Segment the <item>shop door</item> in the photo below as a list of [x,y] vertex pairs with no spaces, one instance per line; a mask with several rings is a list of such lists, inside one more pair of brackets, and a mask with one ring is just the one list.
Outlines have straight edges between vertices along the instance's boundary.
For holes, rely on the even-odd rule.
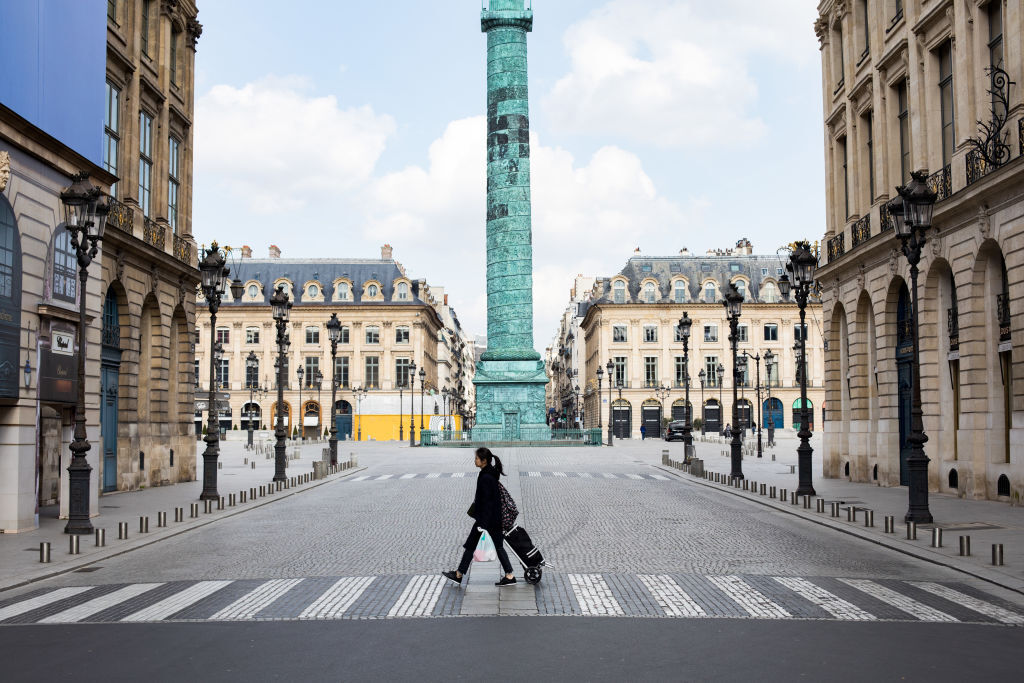
[[704,406],[704,431],[707,433],[717,433],[721,432],[720,412],[720,406],[717,404],[708,404]]
[[631,406],[616,406],[612,408],[613,429],[613,433],[616,438],[631,438]]
[[102,449],[103,463],[103,492],[115,491],[117,487],[117,446],[119,366],[103,365],[101,372],[101,389],[102,393],[101,414]]
[[661,420],[662,408],[659,406],[646,406],[642,408],[642,416],[643,424],[646,429],[646,438],[660,438],[661,434]]

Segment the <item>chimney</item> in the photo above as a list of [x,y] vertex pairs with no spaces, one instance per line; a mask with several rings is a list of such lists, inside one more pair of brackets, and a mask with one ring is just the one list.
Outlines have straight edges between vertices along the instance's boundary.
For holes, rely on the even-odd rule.
[[281,251],[279,247],[275,245],[270,245],[269,250],[269,258],[273,259],[277,259],[281,257]]
[[391,260],[393,252],[392,246],[389,244],[384,244],[381,248],[381,260]]
[[679,254],[682,256],[688,256],[691,254],[690,253],[687,247],[683,247],[680,251]]
[[251,247],[247,245],[243,245],[242,249],[241,258],[246,259],[252,259],[252,251]]
[[634,254],[638,254],[637,255],[641,254],[641,250],[639,246],[637,246],[634,251]]
[[448,295],[446,292],[444,295],[444,306],[448,307]]

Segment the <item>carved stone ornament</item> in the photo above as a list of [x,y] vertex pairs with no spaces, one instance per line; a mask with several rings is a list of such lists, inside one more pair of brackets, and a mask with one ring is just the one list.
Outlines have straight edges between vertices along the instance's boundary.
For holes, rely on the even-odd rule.
[[184,276],[179,276],[177,285],[178,293],[179,304],[184,305],[184,302],[187,295],[187,288],[185,282]]
[[991,223],[989,211],[989,207],[984,203],[979,206],[978,213],[978,222],[979,232],[983,240],[986,239],[990,236],[991,230]]
[[840,282],[838,276],[833,279],[832,291],[833,295],[833,300],[839,301],[840,291]]
[[898,253],[896,249],[892,249],[890,253],[889,264],[889,269],[891,276],[895,276],[897,274],[898,262]]
[[188,35],[188,41],[191,48],[195,49],[198,40],[202,33],[203,28],[201,23],[194,18],[189,18],[186,24],[186,31]]
[[156,264],[152,264],[150,270],[150,291],[155,294],[159,287],[159,271]]
[[116,280],[122,280],[124,275],[124,271],[125,263],[124,255],[122,251],[118,250],[116,258],[115,269]]
[[860,263],[858,269],[858,273],[856,277],[857,287],[859,291],[864,289],[865,281],[865,273],[866,269],[864,264]]
[[10,156],[8,151],[0,151],[0,192],[4,191],[9,182],[11,173],[10,168]]
[[269,330],[275,324],[271,321],[263,321],[263,328]]
[[828,19],[821,15],[814,23],[813,27],[816,35],[819,41],[819,44],[822,48],[826,44],[828,35]]
[[942,246],[941,237],[936,234],[931,241],[932,255],[939,258]]

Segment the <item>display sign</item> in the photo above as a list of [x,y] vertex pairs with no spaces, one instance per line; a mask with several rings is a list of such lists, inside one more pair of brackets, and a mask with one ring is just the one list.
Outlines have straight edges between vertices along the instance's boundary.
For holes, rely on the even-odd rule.
[[74,335],[68,332],[52,331],[52,352],[59,355],[74,356]]
[[[78,357],[76,353],[56,352],[45,347],[40,349],[40,365],[39,388],[40,400],[45,402],[75,404],[77,400],[77,371]],[[56,333],[54,339],[55,341],[60,333]]]

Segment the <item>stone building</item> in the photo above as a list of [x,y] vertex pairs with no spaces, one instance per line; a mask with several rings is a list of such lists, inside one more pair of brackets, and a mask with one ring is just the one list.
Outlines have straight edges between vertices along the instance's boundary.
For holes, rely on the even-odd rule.
[[[939,196],[919,269],[921,386],[930,489],[976,498],[1013,499],[1024,489],[1024,358],[1019,341],[1024,333],[1024,262],[1020,248],[1024,234],[1024,102],[1021,97],[1024,14],[1021,0],[866,2],[862,0],[825,0],[814,28],[821,42],[827,199],[826,231],[827,261],[819,270],[827,341],[826,393],[831,415],[825,431],[825,475],[894,486],[908,484],[905,462],[909,450],[912,350],[912,318],[909,268],[884,205],[915,169],[932,170],[928,183]],[[999,131],[987,140],[979,120]]]
[[[586,427],[613,422],[614,434],[620,438],[638,437],[643,424],[649,436],[660,436],[664,418],[682,419],[686,409],[684,393],[686,371],[682,342],[677,333],[677,322],[685,310],[693,321],[690,340],[690,399],[694,419],[701,418],[706,432],[717,432],[732,421],[732,361],[727,317],[722,301],[724,288],[732,282],[745,297],[739,325],[739,352],[760,356],[761,397],[756,390],[757,371],[752,359],[740,388],[739,427],[757,425],[759,403],[764,426],[773,423],[776,429],[796,429],[799,423],[800,395],[794,346],[798,334],[807,334],[808,371],[808,400],[813,430],[820,427],[823,411],[823,352],[820,303],[808,303],[806,332],[801,332],[797,304],[782,299],[777,281],[784,272],[784,256],[754,255],[749,241],[741,240],[735,249],[713,251],[700,257],[683,250],[676,256],[645,256],[637,251],[617,275],[597,278],[588,300],[578,303],[581,333],[556,342],[567,350],[566,359],[581,359],[575,381],[582,388]],[[600,397],[597,392],[597,368],[604,369],[609,360],[613,363],[613,376],[604,375]],[[769,349],[776,359],[767,369],[763,357]],[[667,396],[657,396],[659,387],[668,387]],[[703,391],[698,373],[704,371]]]
[[569,293],[569,303],[561,317],[558,330],[550,346],[545,349],[545,364],[551,380],[546,388],[546,402],[549,419],[564,426],[574,427],[578,419],[582,423],[583,419],[582,386],[579,382],[579,370],[583,364],[584,343],[580,325],[583,319],[581,305],[590,301],[596,278],[578,274]]
[[[0,23],[13,27],[4,43],[4,63],[21,65],[35,79],[8,79],[0,88],[0,385],[0,529],[7,533],[36,528],[40,515],[66,516],[68,509],[67,467],[77,389],[79,302],[82,295],[74,250],[64,229],[60,193],[80,171],[90,174],[90,182],[114,197],[100,253],[90,267],[86,290],[86,420],[94,495],[90,496],[91,513],[98,514],[100,492],[194,479],[196,449],[191,435],[190,321],[194,320],[192,294],[198,279],[190,233],[191,153],[181,153],[169,180],[170,159],[161,135],[178,135],[183,149],[190,149],[191,85],[194,39],[199,32],[194,3],[92,2],[41,4],[25,13],[23,4],[0,7]],[[156,130],[146,157],[140,153],[138,129],[129,123],[139,119],[140,99],[156,113],[172,106],[189,123]],[[153,183],[176,183],[177,203],[172,207],[163,189],[151,189],[148,219],[140,211],[138,173],[141,161],[149,164]],[[178,26],[177,93],[168,79],[171,25]],[[140,12],[149,5],[149,56],[142,56]],[[74,101],[74,107],[40,106],[55,101]],[[177,219],[175,232],[168,222],[171,207]],[[150,92],[143,98],[137,90],[142,80]]]
[[[283,259],[278,248],[272,245],[269,259],[252,259],[249,247],[240,249],[241,258],[228,264],[244,284],[243,296],[236,302],[228,294],[219,309],[213,334],[223,346],[223,357],[216,371],[217,390],[229,393],[229,409],[218,416],[225,438],[244,438],[250,416],[260,438],[272,438],[277,402],[276,362],[277,358],[276,332],[269,299],[278,286],[283,285],[292,301],[288,331],[291,343],[287,356],[283,406],[289,435],[321,438],[330,427],[331,376],[337,371],[338,439],[386,440],[409,439],[410,409],[417,439],[423,417],[423,429],[439,429],[445,415],[439,390],[459,382],[468,387],[466,378],[455,375],[457,348],[466,344],[447,330],[442,315],[455,316],[445,312],[446,299],[436,297],[425,280],[411,279],[386,244],[379,259]],[[209,390],[211,318],[203,298],[197,299],[196,348],[193,382],[203,403]],[[334,370],[331,366],[331,350],[326,324],[334,312],[343,323]],[[203,430],[206,417],[197,411],[193,433]],[[414,398],[408,391],[411,364],[415,364]],[[419,368],[426,372],[421,410]],[[251,351],[257,359],[256,368],[248,369],[245,362]],[[315,379],[318,370],[323,378],[318,389]],[[361,400],[354,390],[367,389]],[[449,422],[461,427],[458,415]]]

